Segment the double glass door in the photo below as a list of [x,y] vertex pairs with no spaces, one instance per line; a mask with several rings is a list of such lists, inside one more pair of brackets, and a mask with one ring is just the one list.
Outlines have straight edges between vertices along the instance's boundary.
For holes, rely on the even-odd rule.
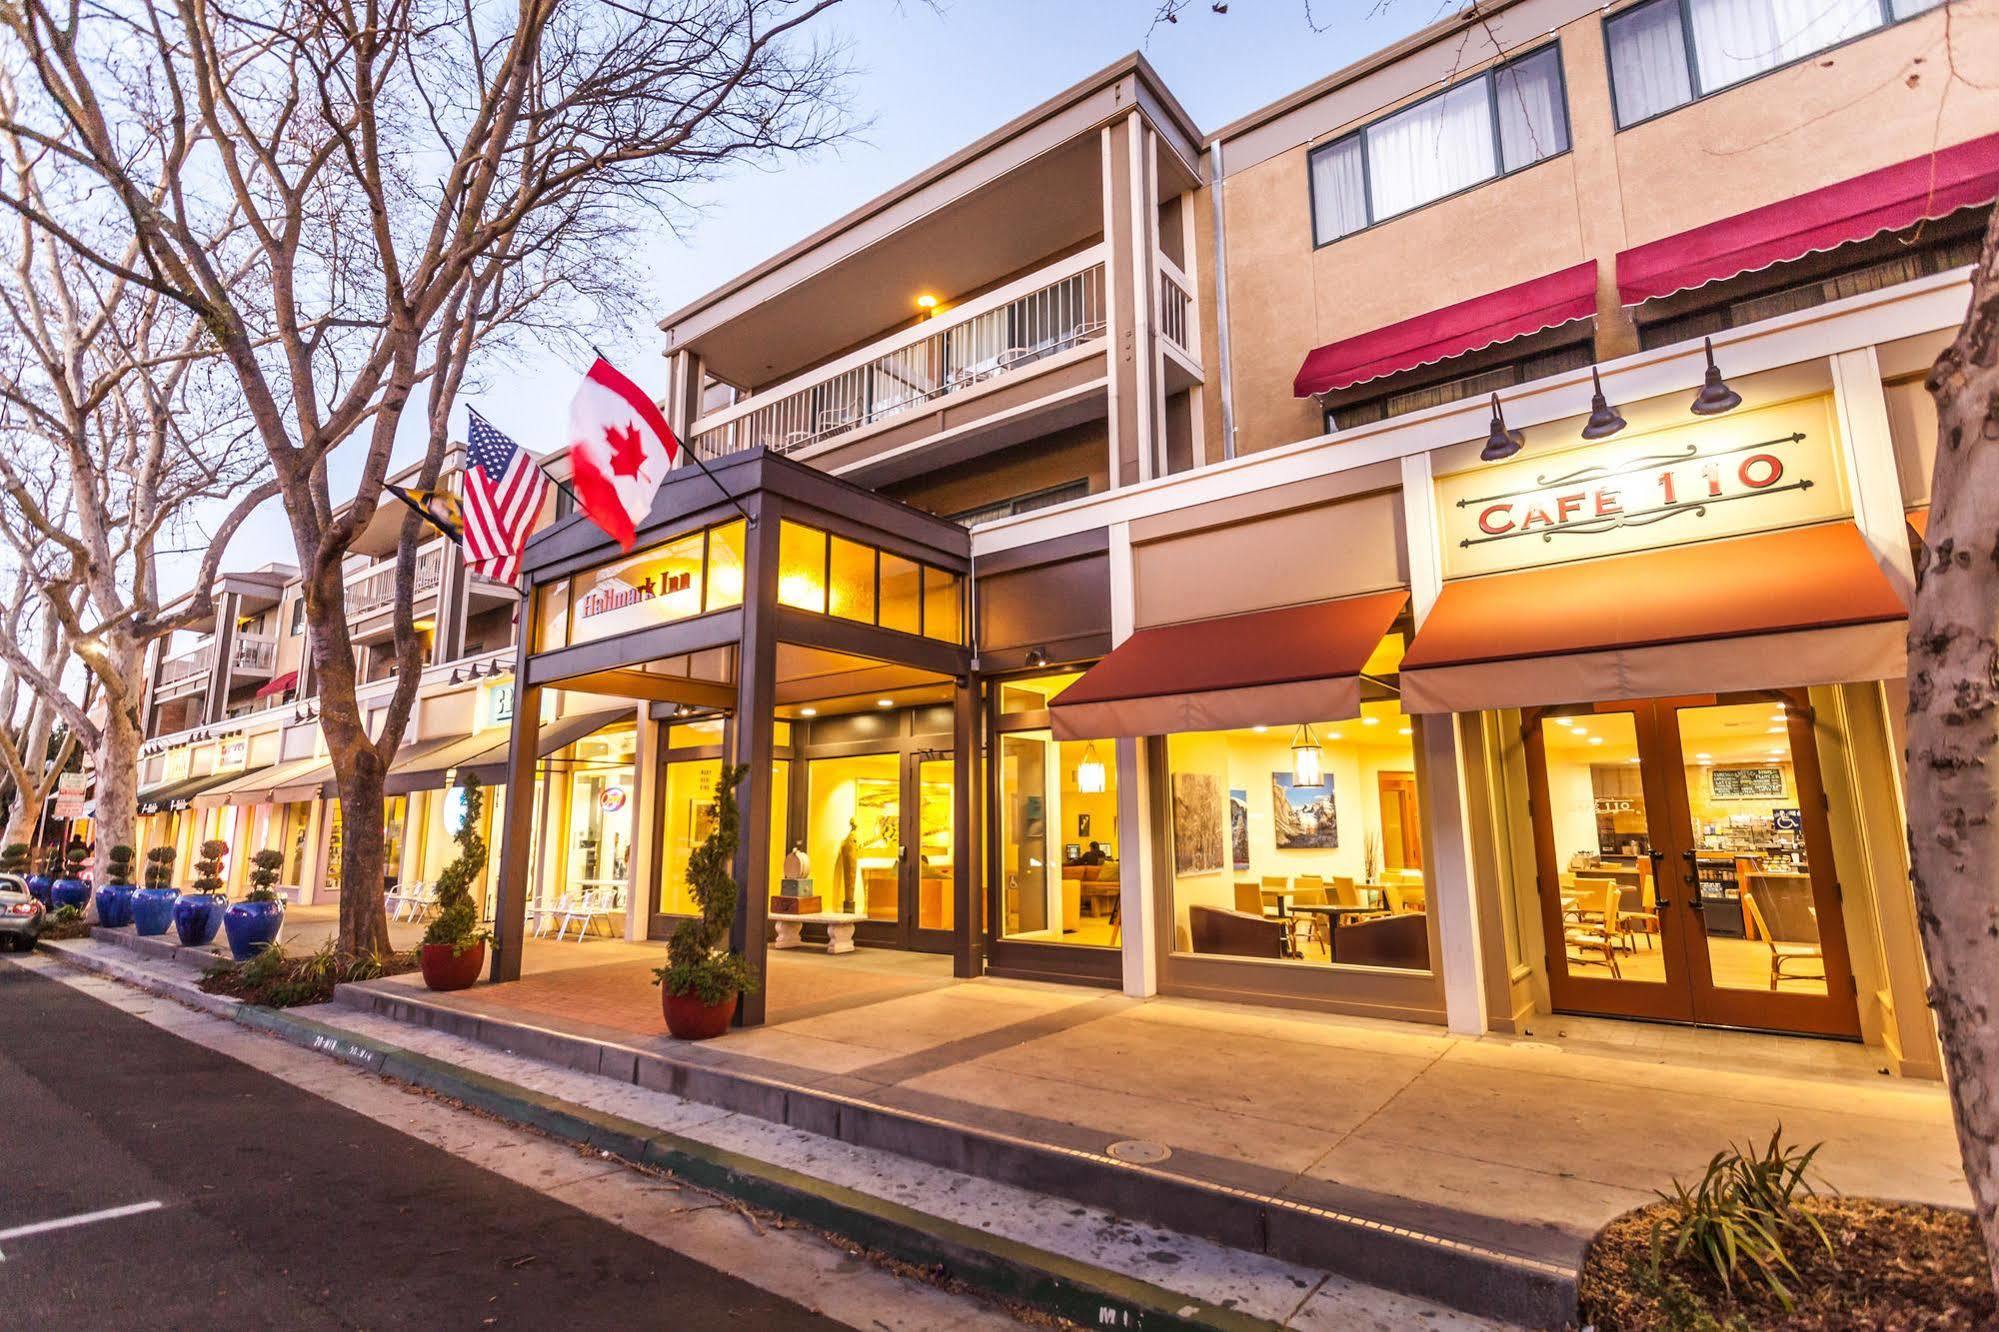
[[1857,1010],[1808,705],[1802,693],[1770,693],[1586,705],[1529,711],[1524,717],[1539,889],[1553,1005],[1559,1010],[1857,1037]]
[[855,934],[861,944],[948,952],[955,923],[955,787],[953,757],[949,751],[921,750],[814,757],[807,764],[802,837],[809,857],[814,886],[826,912],[848,909],[864,917]]

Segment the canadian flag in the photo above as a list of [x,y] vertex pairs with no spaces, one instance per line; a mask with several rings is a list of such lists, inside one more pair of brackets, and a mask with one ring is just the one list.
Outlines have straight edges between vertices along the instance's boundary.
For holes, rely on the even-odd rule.
[[571,481],[579,503],[587,515],[628,552],[633,545],[636,525],[647,515],[660,484],[680,459],[681,445],[655,405],[637,385],[600,356],[591,364],[571,404],[570,424]]

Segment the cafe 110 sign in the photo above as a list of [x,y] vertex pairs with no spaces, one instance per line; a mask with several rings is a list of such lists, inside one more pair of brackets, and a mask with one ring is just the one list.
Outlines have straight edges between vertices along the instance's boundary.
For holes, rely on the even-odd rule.
[[1447,575],[1466,576],[1636,551],[1792,526],[1844,515],[1847,505],[1831,443],[1830,404],[1818,398],[1676,428],[1629,441],[1480,467],[1437,480]]

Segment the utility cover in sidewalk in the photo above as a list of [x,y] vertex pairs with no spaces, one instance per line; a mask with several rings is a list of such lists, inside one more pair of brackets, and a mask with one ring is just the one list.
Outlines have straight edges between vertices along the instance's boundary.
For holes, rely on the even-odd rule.
[[1123,1140],[1111,1144],[1105,1151],[1115,1159],[1134,1164],[1156,1164],[1171,1157],[1171,1150],[1163,1144],[1140,1140]]

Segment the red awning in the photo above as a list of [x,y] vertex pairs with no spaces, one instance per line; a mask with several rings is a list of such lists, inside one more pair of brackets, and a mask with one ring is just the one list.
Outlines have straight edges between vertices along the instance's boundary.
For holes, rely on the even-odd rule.
[[1621,252],[1616,260],[1620,300],[1627,306],[1791,260],[1993,201],[1999,194],[1999,133],[1877,170]]
[[1139,630],[1050,702],[1051,727],[1057,739],[1101,739],[1338,720],[1359,715],[1359,674],[1408,600],[1405,590],[1392,591]]
[[1465,712],[1533,705],[1713,693],[1899,678],[1906,670],[1905,609],[1856,526],[1841,522],[1448,582],[1402,660],[1399,680],[1405,712]]
[[273,678],[255,692],[255,697],[262,698],[280,694],[290,689],[297,683],[298,671],[291,671]]
[[1315,349],[1306,358],[1294,381],[1295,396],[1302,398],[1411,369],[1594,315],[1596,308],[1596,260],[1588,262]]

